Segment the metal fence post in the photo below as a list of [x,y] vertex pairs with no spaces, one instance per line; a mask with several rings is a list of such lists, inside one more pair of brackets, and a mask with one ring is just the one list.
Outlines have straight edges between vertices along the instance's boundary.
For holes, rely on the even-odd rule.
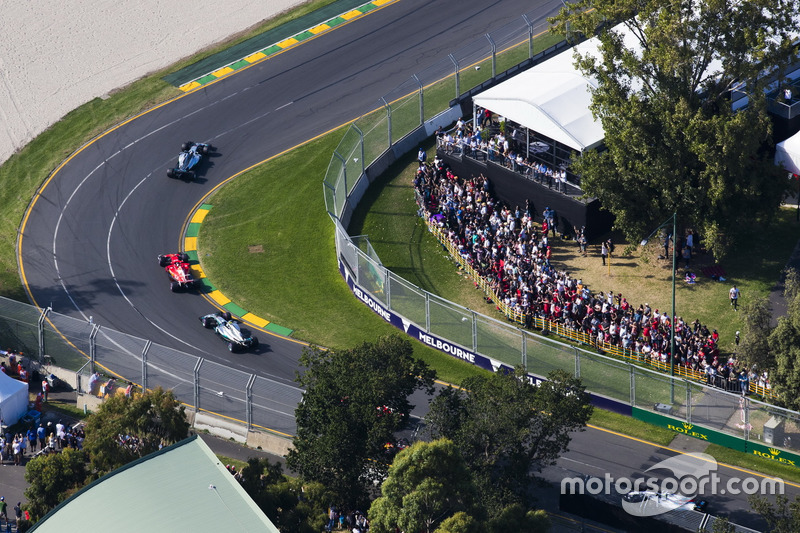
[[48,307],[42,310],[37,322],[38,333],[39,355],[39,362],[42,363],[44,362],[44,357],[46,349],[45,344],[44,322],[48,314],[52,311],[52,307]]
[[459,63],[452,53],[447,55],[453,63],[454,67],[455,91],[455,98],[457,99],[460,95],[460,80]]
[[425,120],[424,119],[424,109],[423,90],[423,86],[421,82],[416,73],[413,76],[417,83],[419,88],[419,100],[420,116],[420,120],[419,125],[423,125]]
[[473,352],[478,352],[478,330],[477,325],[478,321],[477,318],[477,313],[474,311],[472,311],[472,330]]
[[89,348],[91,367],[91,372],[94,373],[95,371],[96,357],[96,337],[99,331],[100,327],[97,325],[93,325],[89,337]]
[[630,405],[635,408],[636,392],[635,367],[634,364],[629,364],[630,374]]
[[691,415],[692,411],[692,402],[691,387],[689,382],[687,379],[686,384],[686,409],[687,413],[686,418],[686,422],[690,424],[692,423]]
[[426,326],[426,333],[430,333],[431,328],[430,309],[430,295],[426,290],[425,295],[425,304]]
[[750,399],[745,396],[741,396],[740,400],[743,404],[744,418],[743,425],[744,423],[744,440],[749,442],[750,430]]
[[532,23],[526,14],[523,14],[522,17],[528,28],[529,36],[529,59],[533,58],[533,27]]
[[524,331],[520,330],[522,335],[521,334],[522,339],[521,348],[521,363],[526,372],[528,367],[527,360],[527,335]]
[[486,33],[485,36],[489,42],[491,50],[492,64],[492,78],[496,78],[496,45],[489,33]]
[[349,196],[349,192],[347,183],[347,179],[346,160],[339,154],[334,149],[333,156],[340,160],[342,167],[342,175],[344,183],[344,187],[345,199]]
[[148,388],[147,383],[147,353],[149,349],[152,344],[152,341],[148,340],[145,345],[143,349],[141,354],[142,362],[142,371],[141,377],[143,392],[146,392]]
[[253,425],[252,416],[252,389],[256,378],[256,374],[251,374],[246,387],[246,417],[247,429],[251,430]]
[[360,151],[361,173],[359,174],[364,174],[366,168],[366,164],[364,159],[365,155],[364,144],[364,135],[362,130],[354,123],[350,126],[359,134],[360,142]]
[[391,301],[391,273],[388,268],[383,267],[385,271],[384,278],[384,292],[386,300],[386,305],[387,309],[392,310]]
[[194,388],[194,396],[195,412],[199,411],[200,405],[200,395],[199,374],[200,368],[204,360],[203,358],[199,358],[194,368],[193,374]]
[[572,348],[574,349],[575,363],[575,376],[576,378],[580,378],[580,354],[578,349],[576,348]]
[[387,113],[388,135],[388,144],[387,148],[392,147],[392,117],[391,108],[383,96],[379,99],[383,102],[383,104],[386,109]]

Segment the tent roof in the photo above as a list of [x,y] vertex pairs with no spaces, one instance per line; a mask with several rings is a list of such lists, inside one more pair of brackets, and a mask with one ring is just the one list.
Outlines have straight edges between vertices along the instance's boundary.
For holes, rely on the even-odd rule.
[[194,436],[136,461],[95,481],[58,506],[30,530],[39,533],[85,530],[88,523],[104,525],[119,533],[149,531],[174,531],[244,533],[258,531],[278,533],[277,529],[251,499],[237,481],[202,440]]
[[1,401],[15,394],[18,390],[24,389],[27,396],[28,384],[13,378],[2,372],[0,372],[0,401]]
[[783,164],[784,168],[790,172],[800,175],[800,131],[791,137],[777,144],[776,147],[775,164]]
[[475,96],[474,101],[477,105],[491,110],[514,121],[576,150],[581,151],[600,145],[604,138],[604,131],[599,121],[595,120],[589,108],[591,101],[591,88],[596,87],[594,80],[584,76],[574,66],[574,50],[583,55],[597,55],[600,40],[592,38],[549,59]]

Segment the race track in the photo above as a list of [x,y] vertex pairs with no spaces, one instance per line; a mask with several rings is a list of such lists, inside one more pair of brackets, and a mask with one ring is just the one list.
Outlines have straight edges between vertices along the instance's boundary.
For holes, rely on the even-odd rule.
[[[25,219],[21,236],[20,259],[25,281],[34,303],[59,313],[90,319],[102,326],[130,334],[287,385],[292,385],[302,344],[260,332],[263,345],[255,354],[232,358],[222,343],[199,326],[198,317],[211,311],[209,303],[198,294],[171,294],[155,256],[180,249],[182,226],[196,204],[219,183],[246,168],[371,111],[379,98],[420,70],[460,47],[462,43],[496,29],[526,13],[538,13],[538,20],[561,4],[551,0],[534,4],[520,0],[444,2],[401,0],[236,74],[156,108],[103,134],[71,157],[44,186]],[[197,182],[187,183],[166,178],[166,170],[173,165],[181,144],[188,140],[212,143],[218,150]]]

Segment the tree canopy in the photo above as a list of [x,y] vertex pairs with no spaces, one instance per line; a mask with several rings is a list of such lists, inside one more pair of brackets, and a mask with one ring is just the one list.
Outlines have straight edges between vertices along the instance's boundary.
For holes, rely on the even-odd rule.
[[83,486],[87,478],[85,455],[82,451],[70,448],[66,448],[60,453],[41,455],[32,459],[27,463],[25,471],[25,479],[29,484],[24,493],[28,503],[28,508],[34,520],[38,520],[57,505],[66,499],[75,491]]
[[453,442],[445,438],[431,442],[417,442],[397,455],[381,488],[382,496],[373,501],[369,513],[371,528],[376,533],[394,533],[398,527],[404,531],[431,533],[446,519],[460,512],[471,514],[473,510],[475,489],[465,462]]
[[283,476],[281,464],[271,462],[267,459],[249,458],[247,465],[241,469],[241,484],[248,494],[281,532],[292,533],[319,533],[327,522],[326,510],[332,495],[320,484]]
[[396,431],[404,426],[413,407],[407,398],[418,389],[432,390],[434,373],[424,362],[413,359],[410,341],[396,334],[349,349],[324,350],[314,347],[305,350],[299,362],[305,370],[298,374],[297,381],[304,389],[303,399],[296,411],[297,434],[286,464],[305,479],[322,483],[335,494],[337,505],[348,508],[367,505],[369,488],[384,476],[391,459],[386,452],[387,444],[394,444]]
[[768,525],[768,530],[773,533],[800,533],[800,497],[796,496],[794,500],[790,500],[787,496],[780,494],[775,496],[774,504],[765,497],[757,495],[750,496],[749,500],[752,508],[756,512],[765,519]]
[[95,475],[100,476],[159,449],[163,445],[171,445],[187,437],[189,426],[185,414],[185,408],[177,400],[172,392],[158,388],[132,397],[117,394],[103,402],[97,412],[88,418],[85,428],[84,448],[88,454]]
[[[725,255],[736,239],[739,229],[775,213],[787,182],[771,161],[771,123],[767,115],[765,89],[771,80],[763,75],[766,71],[780,78],[788,62],[798,51],[790,32],[797,30],[792,18],[797,12],[797,0],[773,1],[763,0],[583,0],[567,4],[551,21],[555,32],[593,36],[598,29],[599,53],[576,57],[578,69],[595,80],[591,109],[605,130],[605,150],[589,150],[572,166],[582,177],[581,186],[615,216],[615,224],[631,242],[637,242],[675,211],[681,224],[697,230],[717,259]],[[734,112],[730,97],[735,93],[748,95],[748,106]],[[609,21],[620,21],[623,31],[615,30]]]
[[773,391],[779,403],[791,409],[800,409],[800,278],[795,270],[791,269],[786,272],[784,295],[787,305],[787,315],[778,318],[777,325],[770,333],[768,340],[770,354],[775,363],[775,367],[770,370],[770,380]]
[[534,474],[544,466],[551,464],[568,448],[571,432],[584,429],[592,412],[589,397],[580,381],[562,370],[552,372],[546,381],[534,386],[529,383],[522,368],[512,373],[494,373],[467,378],[460,389],[446,388],[433,401],[426,419],[429,430],[434,438],[444,437],[456,443],[472,474],[478,493],[480,504],[492,517],[498,515],[507,507],[515,503],[526,503]]

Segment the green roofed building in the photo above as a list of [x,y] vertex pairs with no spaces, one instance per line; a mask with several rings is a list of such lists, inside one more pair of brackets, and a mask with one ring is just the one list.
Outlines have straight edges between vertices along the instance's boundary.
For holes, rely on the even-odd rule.
[[117,533],[182,531],[201,532],[279,532],[276,528],[204,442],[194,436],[140,459],[101,478],[85,487],[51,511],[30,530],[39,533],[74,531],[108,530]]

